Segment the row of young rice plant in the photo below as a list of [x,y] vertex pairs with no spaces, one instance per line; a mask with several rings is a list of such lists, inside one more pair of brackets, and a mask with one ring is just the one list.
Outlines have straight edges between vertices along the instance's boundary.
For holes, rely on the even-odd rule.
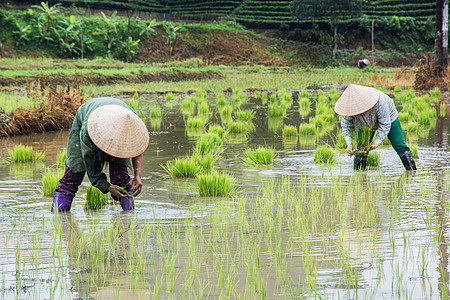
[[[263,180],[257,193],[233,195],[232,201],[210,206],[211,210],[206,215],[200,214],[206,204],[192,202],[186,215],[179,219],[168,220],[159,217],[140,219],[134,214],[116,214],[110,222],[95,221],[88,226],[80,226],[72,214],[56,214],[52,219],[36,215],[19,215],[11,219],[11,227],[0,247],[0,256],[13,258],[10,267],[15,269],[14,276],[7,273],[2,278],[2,286],[23,287],[30,278],[36,279],[35,284],[27,286],[27,295],[42,296],[49,298],[105,297],[107,293],[117,299],[125,297],[150,297],[154,299],[181,298],[208,298],[214,295],[218,298],[270,299],[282,294],[290,298],[316,298],[397,297],[408,298],[417,293],[433,298],[442,296],[435,270],[443,267],[441,246],[445,236],[445,217],[450,211],[444,197],[449,189],[450,175],[448,170],[442,174],[421,173],[414,176],[403,176],[393,181],[385,175],[375,178],[368,177],[361,173],[346,179],[341,177],[317,178],[302,176],[295,179]],[[17,291],[3,288],[1,293],[7,298]],[[421,281],[411,280],[416,275],[430,283],[424,286]],[[42,263],[48,267],[43,272]],[[416,234],[420,225],[421,235]]]

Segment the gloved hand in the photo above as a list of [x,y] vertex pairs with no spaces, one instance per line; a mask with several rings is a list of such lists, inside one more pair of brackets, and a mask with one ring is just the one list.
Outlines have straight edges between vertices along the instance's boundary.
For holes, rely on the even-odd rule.
[[351,143],[348,143],[347,146],[346,150],[350,156],[353,155],[354,155],[354,151],[353,147]]

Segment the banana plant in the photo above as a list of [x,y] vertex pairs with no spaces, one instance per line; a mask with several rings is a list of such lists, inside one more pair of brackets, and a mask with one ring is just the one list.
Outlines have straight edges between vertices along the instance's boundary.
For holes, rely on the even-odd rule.
[[13,31],[13,34],[17,37],[16,42],[16,46],[18,46],[24,43],[29,41],[29,36],[31,35],[32,31],[31,25],[23,26],[16,21],[15,20],[16,28],[19,30]]
[[52,30],[52,21],[57,18],[57,17],[60,12],[59,7],[61,4],[59,3],[49,7],[48,2],[41,2],[41,6],[35,5],[31,6],[37,9],[40,13],[39,18],[45,25],[45,31],[49,34]]
[[134,58],[138,52],[137,50],[139,45],[140,39],[134,40],[133,40],[132,36],[129,36],[127,41],[125,42],[121,41],[120,43],[122,46],[124,50],[126,58],[126,62],[131,62]]
[[161,23],[166,33],[164,37],[169,48],[169,55],[172,56],[173,50],[173,45],[174,43],[181,33],[181,31],[185,31],[186,29],[181,25],[176,26],[171,22],[163,22]]
[[72,53],[78,53],[78,48],[77,50],[76,45],[78,45],[78,37],[79,31],[77,27],[76,28],[77,22],[77,18],[71,14],[69,20],[61,20],[60,23],[54,30],[55,33],[58,38],[58,41],[60,45],[61,53],[61,57],[68,53],[72,56]]
[[103,17],[103,23],[101,27],[97,27],[95,30],[94,35],[99,35],[103,36],[104,42],[107,48],[108,56],[112,56],[112,47],[116,40],[116,37],[118,33],[117,31],[116,22],[116,17],[117,11],[114,11],[114,12],[109,19],[102,11],[101,13]]
[[155,35],[157,34],[157,32],[154,28],[160,24],[156,22],[156,19],[154,19],[148,24],[140,19],[137,19],[137,25],[140,30],[139,35],[141,36],[145,33],[148,39],[150,34]]

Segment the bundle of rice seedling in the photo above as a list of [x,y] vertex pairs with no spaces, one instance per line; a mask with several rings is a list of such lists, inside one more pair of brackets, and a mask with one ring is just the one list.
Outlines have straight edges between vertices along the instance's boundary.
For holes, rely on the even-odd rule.
[[245,152],[246,157],[242,159],[247,163],[251,165],[268,165],[272,164],[273,159],[276,157],[275,149],[271,147],[266,147],[260,146],[255,149],[246,149]]
[[199,190],[200,196],[213,196],[226,197],[232,194],[235,185],[236,179],[232,176],[225,173],[221,173],[216,171],[209,174],[204,174],[197,176],[197,183]]
[[[91,185],[87,187],[86,200],[85,204],[84,209],[89,210],[101,209],[103,207],[107,204],[107,200],[106,195],[102,193],[99,189]],[[126,193],[124,190],[120,192],[122,193]]]
[[321,163],[330,164],[334,162],[335,161],[334,150],[329,146],[327,145],[323,145],[318,147],[317,146],[314,158],[314,162],[317,163]]

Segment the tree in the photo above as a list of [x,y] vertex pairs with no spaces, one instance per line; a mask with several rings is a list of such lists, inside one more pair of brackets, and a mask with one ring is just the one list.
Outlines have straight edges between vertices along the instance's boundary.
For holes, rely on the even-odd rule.
[[436,13],[435,36],[435,41],[434,45],[435,51],[435,66],[439,75],[443,75],[447,72],[448,62],[448,0],[436,0]]
[[333,39],[334,43],[333,50],[333,60],[335,58],[337,47],[337,28],[339,24],[347,23],[361,16],[361,12],[362,0],[294,0],[291,4],[291,10],[293,17],[293,19],[299,22],[305,22],[318,23],[325,22],[329,23],[333,33]]

